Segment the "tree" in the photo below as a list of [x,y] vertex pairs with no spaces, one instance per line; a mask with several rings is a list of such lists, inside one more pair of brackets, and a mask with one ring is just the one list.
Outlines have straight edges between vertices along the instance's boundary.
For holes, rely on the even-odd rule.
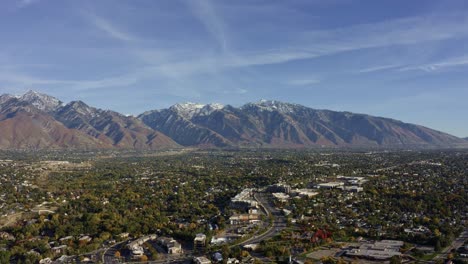
[[327,264],[336,264],[337,262],[337,260],[332,257],[328,256],[324,256],[326,257],[323,257],[320,259],[322,263]]
[[0,263],[10,263],[10,259],[11,255],[9,252],[5,251],[0,251]]
[[254,264],[262,264],[263,262],[259,259],[255,258],[254,260]]
[[390,264],[400,264],[401,262],[401,260],[399,256],[395,255],[391,257],[390,260]]
[[143,262],[144,262],[148,261],[148,257],[145,255],[144,255],[140,257],[140,261]]
[[231,251],[229,247],[227,246],[229,245],[224,244],[222,247],[221,251],[222,251],[223,258],[226,259],[230,256]]
[[441,243],[439,238],[437,238],[434,249],[436,253],[437,252],[440,252],[442,249]]

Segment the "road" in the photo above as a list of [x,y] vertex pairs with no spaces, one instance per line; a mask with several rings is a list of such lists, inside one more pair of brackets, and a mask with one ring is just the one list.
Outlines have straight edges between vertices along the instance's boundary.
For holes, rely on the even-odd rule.
[[102,255],[102,262],[106,264],[116,264],[120,263],[118,259],[115,256],[116,251],[118,251],[123,243],[127,242],[129,240],[126,240],[115,244],[109,248],[106,249]]
[[437,260],[441,260],[446,259],[449,253],[454,249],[456,249],[455,250],[463,245],[468,239],[468,228],[466,228],[460,235],[459,237],[454,240],[451,244],[451,245],[446,248],[433,259],[434,262],[437,262]]
[[272,226],[268,228],[265,232],[259,235],[255,235],[251,238],[238,244],[238,245],[243,246],[250,244],[256,244],[273,237],[281,232],[286,226],[286,219],[283,215],[282,212],[275,208],[270,199],[268,199],[267,194],[263,193],[256,193],[255,196],[256,199],[261,205],[265,210],[268,216],[272,215],[273,219]]
[[[266,231],[261,234],[256,234],[252,237],[240,243],[231,246],[231,247],[238,246],[244,246],[250,244],[257,244],[263,241],[271,238],[280,233],[286,226],[286,219],[283,215],[281,211],[276,208],[273,204],[271,200],[266,193],[256,193],[254,196],[264,210],[267,216],[273,216],[273,223]],[[187,252],[181,255],[168,256],[164,259],[157,261],[151,261],[148,263],[182,263],[190,261],[193,257],[192,252]],[[103,263],[108,264],[114,264],[121,263],[114,257],[115,253],[120,247],[121,242],[105,250],[102,256]]]

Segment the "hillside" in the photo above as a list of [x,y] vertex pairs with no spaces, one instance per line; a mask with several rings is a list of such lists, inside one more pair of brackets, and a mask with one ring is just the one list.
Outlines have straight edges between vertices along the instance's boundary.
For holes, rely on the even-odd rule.
[[132,149],[154,149],[178,147],[177,143],[163,134],[148,127],[139,120],[133,117],[127,117],[112,111],[106,111],[87,106],[82,102],[74,102],[64,105],[56,98],[30,91],[21,97],[15,97],[7,95],[0,96],[0,144],[0,148],[7,149],[61,149],[66,148],[89,149],[111,148]]
[[188,146],[206,145],[219,147],[230,146],[269,147],[283,147],[294,148],[324,146],[333,147],[447,147],[464,143],[462,139],[448,134],[417,125],[405,123],[397,120],[347,112],[340,112],[325,110],[318,110],[295,104],[263,100],[256,103],[249,103],[239,108],[228,106],[199,105],[190,103],[176,105],[167,109],[150,111],[144,113],[138,117],[147,125],[166,134],[180,144]]
[[97,149],[101,148],[134,149],[157,149],[181,147],[248,147],[261,148],[366,147],[390,148],[449,147],[467,146],[466,140],[422,126],[406,123],[392,119],[354,113],[315,109],[296,104],[264,100],[254,103],[248,103],[240,107],[234,107],[229,105],[184,103],[174,105],[166,109],[149,111],[136,117],[123,115],[117,112],[95,108],[81,101],[73,101],[67,104],[51,96],[30,91],[21,96],[4,95],[0,96],[0,149],[51,149],[58,148]]

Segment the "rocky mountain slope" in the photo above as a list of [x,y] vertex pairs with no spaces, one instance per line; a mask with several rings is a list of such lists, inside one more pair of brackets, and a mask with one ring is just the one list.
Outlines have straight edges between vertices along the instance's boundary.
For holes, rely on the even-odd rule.
[[94,108],[80,101],[74,101],[66,104],[51,96],[30,91],[21,96],[0,95],[0,148],[7,149],[77,148],[84,149],[110,148],[131,149],[152,149],[171,148],[183,146],[208,147],[264,147],[281,148],[338,147],[454,147],[467,144],[466,140],[421,126],[401,122],[396,120],[355,113],[318,110],[295,104],[264,100],[254,103],[249,103],[237,108],[229,105],[184,103],[175,105],[167,109],[148,111],[136,117],[126,116],[113,111]]
[[312,147],[316,146],[345,147],[418,147],[430,146],[447,147],[463,143],[462,139],[421,126],[401,122],[396,120],[346,112],[340,112],[325,110],[318,110],[295,104],[263,100],[256,103],[249,103],[239,108],[216,105],[179,104],[167,109],[150,111],[144,113],[138,117],[147,125],[166,134],[180,144],[192,146],[203,145],[222,147],[227,146],[273,147]]
[[57,99],[50,96],[31,91],[20,97],[15,97],[8,95],[0,96],[0,148],[9,149],[77,148],[84,149],[109,148],[140,149],[154,149],[178,147],[177,143],[163,134],[148,127],[139,120],[133,117],[127,117],[112,111],[106,111],[90,107],[79,101],[65,105]]

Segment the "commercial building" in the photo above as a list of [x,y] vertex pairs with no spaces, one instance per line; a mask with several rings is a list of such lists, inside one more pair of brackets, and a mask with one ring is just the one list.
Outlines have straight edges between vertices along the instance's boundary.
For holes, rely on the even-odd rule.
[[234,215],[229,218],[229,221],[231,225],[234,225],[246,223],[246,222],[251,223],[255,223],[260,221],[260,215],[258,214],[240,214],[238,215]]
[[391,240],[381,240],[383,241],[378,241],[374,243],[367,243],[362,245],[358,248],[348,250],[346,253],[347,256],[352,257],[364,258],[368,259],[377,260],[387,260],[394,256],[401,256],[400,248],[403,246],[403,241]]
[[318,192],[316,190],[310,189],[295,189],[291,191],[292,194],[301,197],[310,197],[308,198],[318,195]]
[[179,243],[174,239],[170,237],[160,237],[157,239],[157,243],[160,245],[166,250],[168,254],[179,254],[183,253],[182,248],[180,243]]
[[277,200],[281,202],[285,202],[290,199],[290,196],[288,194],[284,193],[272,193],[273,197]]
[[273,185],[268,186],[267,191],[273,193],[285,193],[287,194],[291,192],[291,187],[289,185],[282,183],[278,183]]
[[231,199],[231,207],[234,208],[246,210],[253,207],[257,207],[258,206],[258,202],[254,199],[253,195],[254,189],[250,188],[246,189],[245,189],[240,193]]
[[344,186],[344,182],[330,182],[326,183],[323,183],[317,184],[317,188],[322,189],[333,189]]
[[155,240],[157,237],[157,235],[153,234],[152,235],[148,235],[135,240],[127,244],[127,247],[131,252],[133,258],[137,258],[143,256],[144,252],[144,250],[142,246],[144,243],[150,240]]

